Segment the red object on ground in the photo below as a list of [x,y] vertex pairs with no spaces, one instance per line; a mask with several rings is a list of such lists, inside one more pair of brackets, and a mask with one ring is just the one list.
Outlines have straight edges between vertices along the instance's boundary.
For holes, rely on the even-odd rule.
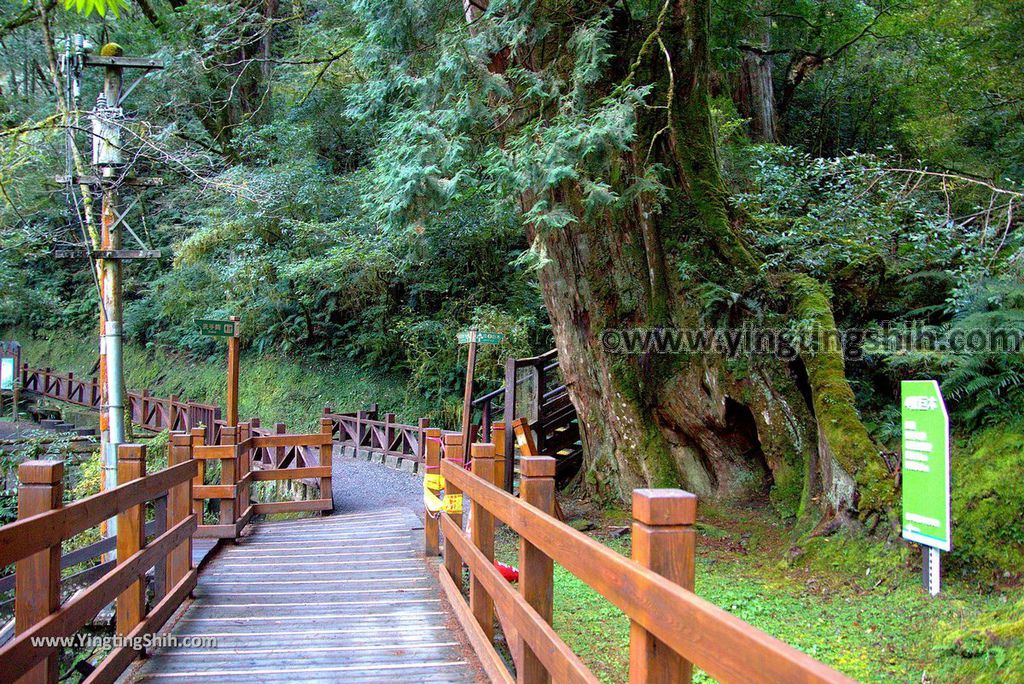
[[517,582],[519,579],[519,570],[515,567],[503,564],[498,561],[494,561],[494,565],[505,579],[510,582]]

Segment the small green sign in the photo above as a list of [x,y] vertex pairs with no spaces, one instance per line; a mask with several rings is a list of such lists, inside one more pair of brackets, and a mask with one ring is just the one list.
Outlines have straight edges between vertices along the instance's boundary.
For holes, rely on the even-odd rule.
[[502,333],[471,330],[458,333],[457,338],[459,344],[468,344],[475,341],[478,344],[498,344],[503,340],[504,336]]
[[196,322],[199,327],[200,333],[208,336],[229,337],[235,337],[239,336],[239,325],[237,321],[223,320],[209,320],[197,319]]
[[15,358],[2,358],[0,361],[0,390],[13,390],[14,384]]
[[903,381],[901,385],[902,445],[902,535],[905,539],[948,552],[951,548],[949,417],[937,381]]

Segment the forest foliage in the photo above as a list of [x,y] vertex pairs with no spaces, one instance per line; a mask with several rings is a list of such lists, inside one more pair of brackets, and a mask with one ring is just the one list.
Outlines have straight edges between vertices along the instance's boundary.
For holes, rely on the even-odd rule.
[[[570,75],[540,74],[514,66],[500,77],[479,67],[499,39],[515,48],[517,18],[467,41],[462,5],[440,0],[243,0],[99,0],[84,3],[8,2],[0,14],[0,116],[5,131],[0,139],[0,325],[38,331],[95,329],[96,291],[86,262],[56,258],[53,251],[82,242],[75,202],[52,178],[67,173],[64,132],[55,119],[53,80],[39,15],[45,12],[58,56],[70,35],[84,34],[95,47],[114,40],[129,54],[158,57],[167,68],[146,77],[125,105],[133,118],[135,175],[161,175],[165,187],[144,193],[131,221],[144,240],[166,256],[126,269],[126,329],[133,341],[199,357],[212,355],[214,342],[197,334],[192,319],[232,313],[244,317],[247,344],[260,353],[287,353],[311,359],[338,357],[407,374],[411,389],[433,399],[452,400],[462,375],[453,333],[469,324],[492,327],[508,334],[496,356],[526,356],[554,344],[535,275],[546,255],[525,239],[524,222],[555,232],[575,219],[562,207],[543,201],[523,206],[520,191],[577,182],[588,209],[624,204],[632,193],[659,194],[659,168],[634,179],[623,194],[612,192],[598,170],[635,135],[635,110],[658,105],[626,73],[614,96],[593,102],[591,88],[609,64],[608,25],[622,5],[636,15],[656,15],[664,6],[648,0],[598,3],[563,41],[576,66]],[[1024,395],[1022,355],[960,352],[943,343],[974,330],[1024,332],[1024,292],[1018,227],[1024,159],[1024,78],[1018,69],[1024,14],[1015,4],[987,0],[723,0],[712,5],[714,122],[732,203],[767,267],[811,275],[830,289],[840,329],[913,331],[923,342],[898,351],[865,344],[847,365],[860,410],[879,441],[892,447],[897,436],[894,409],[899,379],[937,376],[965,429],[1004,422]],[[777,293],[739,293],[715,283],[695,253],[677,275],[703,302],[707,324],[722,324],[739,309],[780,324],[769,312]],[[512,90],[525,94],[519,105],[549,112],[504,137],[486,104]],[[102,70],[85,70],[81,109],[91,108]],[[501,0],[489,11],[527,18],[532,2]],[[483,382],[499,383],[499,364],[487,363]],[[498,116],[520,116],[510,104]]]

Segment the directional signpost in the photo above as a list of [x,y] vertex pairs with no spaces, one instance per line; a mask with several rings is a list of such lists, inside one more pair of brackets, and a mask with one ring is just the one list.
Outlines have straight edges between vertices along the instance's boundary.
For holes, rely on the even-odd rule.
[[201,334],[216,337],[227,337],[228,353],[227,363],[228,369],[226,400],[227,413],[226,418],[226,425],[230,427],[238,426],[238,393],[240,317],[232,316],[226,320],[197,319],[196,323]]
[[466,374],[462,420],[463,450],[463,463],[468,462],[470,451],[470,426],[472,406],[472,398],[477,348],[481,344],[499,344],[505,336],[501,333],[471,330],[458,333],[457,338],[459,344],[468,344],[469,348]]
[[902,537],[922,545],[923,557],[922,579],[926,589],[932,597],[940,592],[940,551],[950,551],[951,543],[949,418],[937,381],[903,381],[901,388],[901,406],[903,437],[902,446]]

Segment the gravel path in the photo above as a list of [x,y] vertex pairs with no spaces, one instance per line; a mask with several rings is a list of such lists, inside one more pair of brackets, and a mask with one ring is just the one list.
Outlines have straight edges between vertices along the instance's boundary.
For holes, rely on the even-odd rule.
[[364,460],[336,454],[333,459],[333,491],[336,513],[347,513],[369,511],[399,507],[412,510],[421,521],[423,514],[423,483],[418,476]]

